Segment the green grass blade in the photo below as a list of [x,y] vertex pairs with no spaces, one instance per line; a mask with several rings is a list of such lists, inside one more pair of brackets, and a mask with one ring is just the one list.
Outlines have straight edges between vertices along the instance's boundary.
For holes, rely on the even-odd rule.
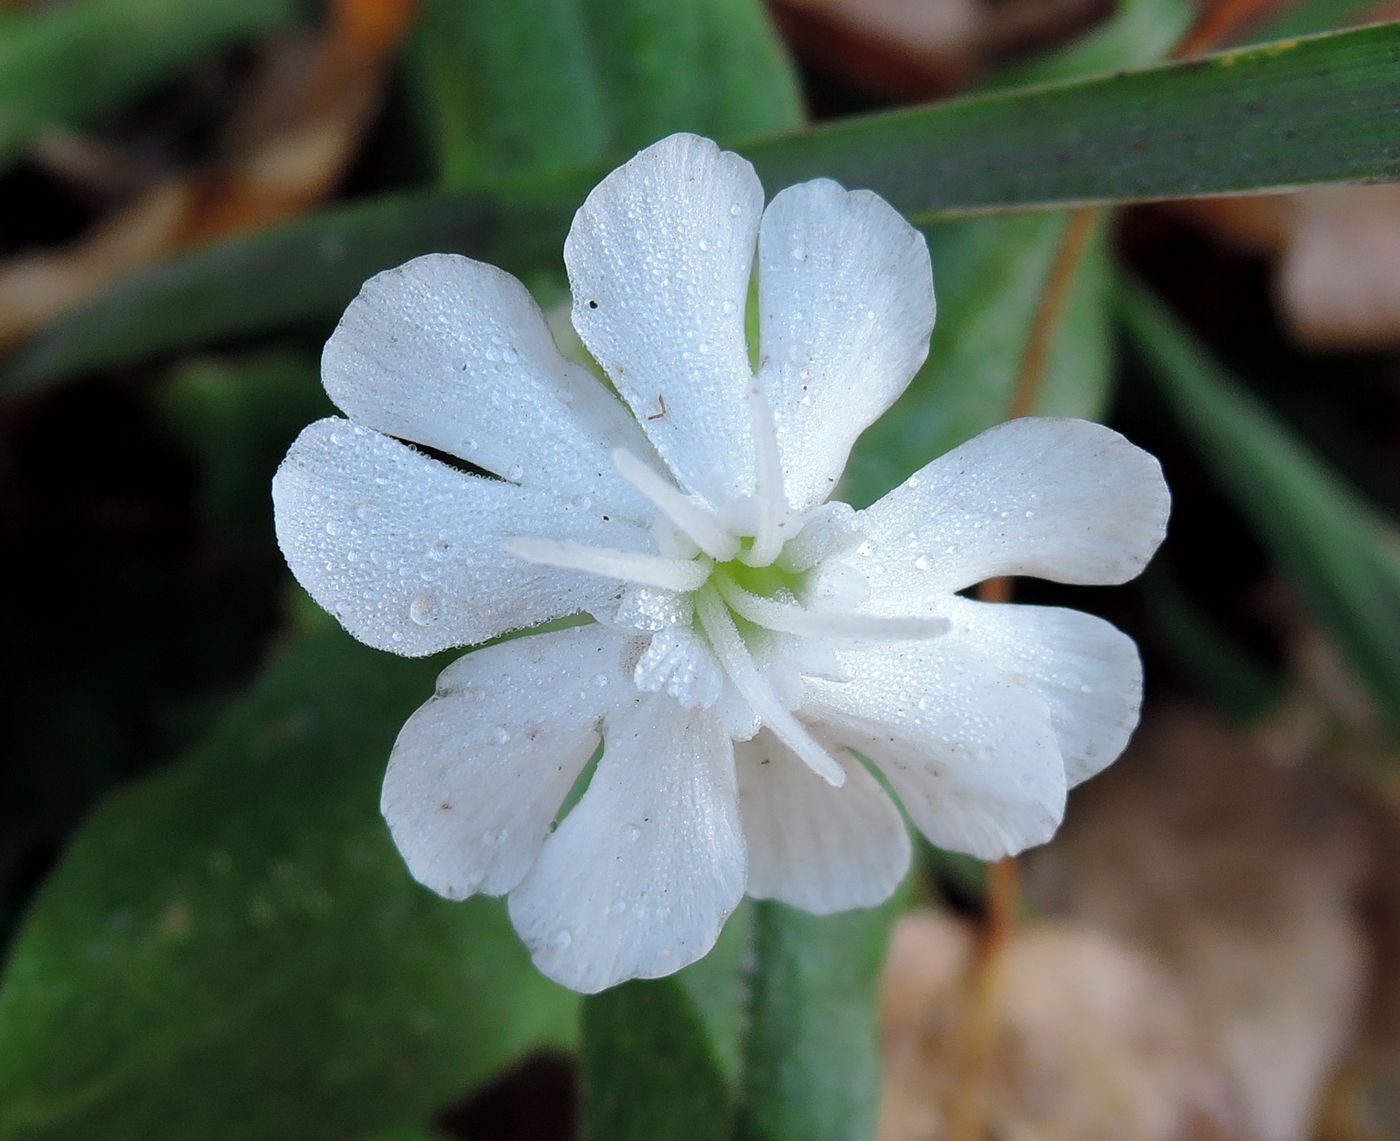
[[[1099,201],[1115,202],[1273,189],[1333,181],[1400,179],[1400,23],[1390,23],[1133,72],[978,96],[741,144],[771,189],[820,176],[875,190],[911,216]],[[229,242],[128,280],[60,323],[13,362],[0,379],[0,389],[15,392],[89,368],[336,314],[369,273],[427,249],[456,250],[524,274],[544,267],[557,272],[563,236],[575,209],[601,172],[595,170],[470,192],[427,191],[340,209],[263,234]]]
[[90,0],[54,6],[43,13],[7,24],[0,36],[0,170],[14,160],[32,138],[45,129],[78,127],[112,111],[205,54],[292,20],[300,5],[293,0],[241,0],[235,3],[211,3],[198,0]]
[[1139,287],[1125,284],[1119,295],[1123,319],[1175,416],[1196,444],[1202,461],[1217,479],[1225,496],[1240,510],[1369,688],[1379,712],[1400,737],[1400,555],[1375,511],[1331,471],[1262,404],[1244,390],[1156,299]]

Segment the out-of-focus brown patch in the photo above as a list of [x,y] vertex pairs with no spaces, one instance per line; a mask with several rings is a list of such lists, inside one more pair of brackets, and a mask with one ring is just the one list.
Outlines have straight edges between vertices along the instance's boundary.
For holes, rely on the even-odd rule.
[[1162,964],[1243,1108],[1247,1131],[1268,1141],[1296,1141],[1312,1136],[1330,1087],[1365,1032],[1373,965],[1383,967],[1367,912],[1380,866],[1378,815],[1318,755],[1309,755],[1308,733],[1291,745],[1282,731],[1265,737],[1269,749],[1203,715],[1175,709],[1147,723],[1127,758],[1075,795],[1063,834],[1027,862],[1032,895],[1047,909],[1120,940]]
[[992,62],[1063,40],[1111,11],[1111,4],[1096,0],[923,0],[774,0],[772,6],[785,39],[808,66],[847,85],[883,99],[912,100],[941,97],[965,86]]
[[[1165,1141],[1245,1141],[1240,1112],[1222,1075],[1211,1065],[1207,1045],[1168,975],[1146,957],[1114,940],[1080,926],[1042,920],[1022,928],[1005,947],[997,1040],[984,1119],[987,1137],[1066,1139],[1150,1138]],[[948,1136],[948,1115],[958,1096],[959,1055],[972,1000],[967,982],[974,963],[975,936],[964,922],[926,912],[906,916],[896,929],[882,994],[882,1026],[886,1072],[881,1109],[880,1141],[931,1141]]]
[[0,266],[0,350],[18,342],[115,280],[180,251],[230,234],[259,228],[299,214],[328,195],[338,183],[376,111],[394,54],[415,7],[413,0],[337,0],[325,31],[316,36],[273,43],[225,130],[219,156],[201,169],[157,182],[72,245],[55,251],[24,255]]
[[1304,344],[1317,349],[1385,348],[1400,345],[1400,186],[1385,185],[1319,188],[1285,196],[1220,199],[1180,204],[1176,209],[1202,223],[1231,244],[1270,256],[1275,262],[1275,291],[1279,307],[1294,335]]

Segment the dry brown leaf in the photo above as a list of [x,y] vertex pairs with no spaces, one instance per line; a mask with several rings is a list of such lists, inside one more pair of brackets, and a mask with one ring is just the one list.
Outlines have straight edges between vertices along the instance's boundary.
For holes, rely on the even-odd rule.
[[[1106,1141],[1123,1138],[1145,1141],[1244,1138],[1226,1085],[1211,1067],[1204,1044],[1167,976],[1146,957],[1085,928],[1041,921],[1022,928],[1006,945],[1000,965],[999,1025],[991,1068],[986,1124],[988,1136],[1003,1141]],[[975,955],[975,938],[963,922],[929,912],[903,918],[896,930],[881,1000],[886,1082],[882,1094],[880,1141],[936,1141],[949,1136],[947,1121],[958,1097],[974,988],[969,986]]]
[[1321,765],[1296,760],[1285,765],[1203,715],[1174,710],[1149,722],[1129,756],[1077,796],[1062,836],[1032,859],[1028,871],[1033,893],[1048,908],[1137,946],[1162,962],[1207,1034],[1245,1108],[1249,1129],[1266,1141],[1298,1141],[1311,1135],[1330,1082],[1362,1031],[1372,949],[1361,913],[1374,845],[1372,821]]
[[13,345],[115,280],[174,253],[226,235],[258,228],[294,216],[322,199],[335,188],[375,112],[393,55],[414,8],[414,0],[337,0],[327,30],[315,39],[276,45],[227,128],[223,159],[202,169],[158,183],[71,246],[52,252],[25,255],[0,266],[0,350]]

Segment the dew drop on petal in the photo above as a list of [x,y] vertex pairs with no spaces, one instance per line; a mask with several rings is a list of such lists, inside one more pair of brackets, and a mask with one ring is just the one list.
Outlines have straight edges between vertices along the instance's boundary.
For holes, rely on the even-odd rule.
[[430,593],[422,593],[417,595],[411,600],[409,608],[409,617],[416,625],[427,626],[437,621],[441,613],[441,606],[437,596]]
[[491,739],[492,743],[498,746],[502,746],[506,744],[510,741],[510,732],[503,726],[499,726],[491,733]]
[[639,829],[634,826],[630,826],[622,831],[622,838],[629,843],[636,843],[639,839],[641,834]]
[[572,935],[570,931],[566,929],[562,929],[553,934],[549,941],[550,946],[557,949],[563,949],[569,947],[572,942]]
[[524,471],[522,465],[512,465],[506,473],[508,479],[512,481],[518,481],[523,477]]
[[603,673],[598,673],[593,676],[592,683],[596,688],[605,688],[609,683],[609,679],[607,675]]
[[914,569],[922,571],[928,570],[930,565],[929,558],[925,555],[920,555],[913,560]]

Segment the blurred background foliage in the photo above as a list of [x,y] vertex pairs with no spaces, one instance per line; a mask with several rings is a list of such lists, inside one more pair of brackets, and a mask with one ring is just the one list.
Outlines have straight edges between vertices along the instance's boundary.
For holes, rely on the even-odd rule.
[[[1400,178],[1400,32],[1384,6],[1347,0],[927,0],[364,0],[198,3],[188,0],[9,1],[0,7],[0,510],[6,565],[0,821],[0,1139],[37,1138],[806,1138],[1054,1137],[1379,1138],[1400,1134],[1396,735],[1400,733],[1400,193],[1332,183]],[[941,307],[928,366],[854,454],[844,495],[865,504],[935,455],[1017,411],[1104,418],[1162,457],[1177,502],[1168,543],[1143,581],[1109,592],[1017,583],[1018,596],[1103,612],[1140,640],[1150,682],[1143,730],[1124,762],[1074,798],[1063,836],[1025,862],[1019,921],[1006,930],[975,863],[926,850],[902,897],[876,911],[817,921],[773,905],[745,905],[710,958],[669,980],[623,986],[583,1005],[533,972],[497,901],[445,904],[410,882],[377,815],[378,786],[392,737],[450,656],[407,662],[358,647],[296,591],[272,541],[269,478],[299,427],[330,409],[316,375],[319,345],[365,276],[425,250],[452,249],[508,266],[549,309],[565,298],[560,248],[572,211],[603,169],[681,128],[716,136],[754,158],[769,190],[822,174],[880,191],[927,232]]]

